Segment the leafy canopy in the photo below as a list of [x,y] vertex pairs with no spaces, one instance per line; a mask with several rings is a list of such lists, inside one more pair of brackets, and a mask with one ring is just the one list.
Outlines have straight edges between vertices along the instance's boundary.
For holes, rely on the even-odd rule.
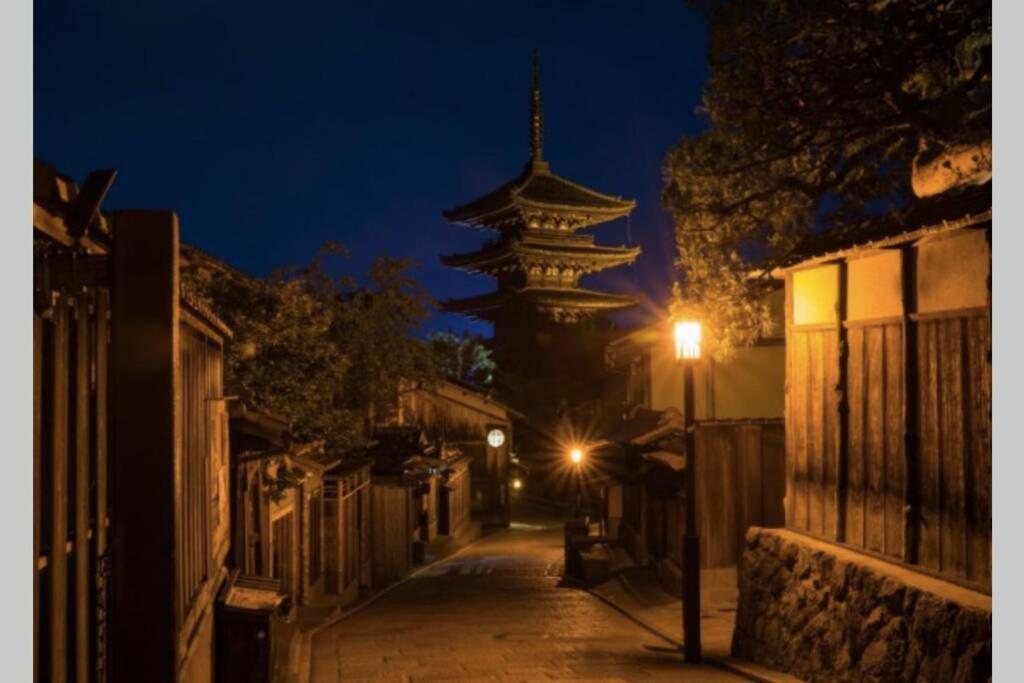
[[400,378],[430,379],[431,368],[425,346],[411,336],[429,313],[430,300],[422,286],[408,273],[409,263],[381,256],[374,262],[365,285],[348,276],[333,277],[325,267],[328,257],[346,254],[341,246],[329,242],[307,267],[280,270],[265,279],[248,276],[204,255],[193,253],[183,271],[183,279],[233,330],[236,338],[226,346],[225,389],[254,408],[274,414],[292,422],[295,437],[300,440],[324,439],[328,453],[340,453],[365,442],[367,418],[381,402],[396,397]]
[[440,374],[483,387],[488,387],[492,385],[497,367],[491,352],[480,335],[470,335],[464,331],[461,337],[448,330],[447,332],[433,332],[427,337],[435,367]]
[[674,218],[680,263],[685,271],[685,289],[676,291],[676,308],[702,317],[724,356],[734,345],[749,343],[768,328],[768,310],[761,297],[770,285],[769,270],[783,261],[809,232],[851,228],[892,207],[907,207],[917,201],[910,189],[911,164],[964,145],[978,145],[991,138],[991,6],[987,0],[710,0],[690,3],[706,18],[709,28],[709,80],[704,89],[703,113],[709,126],[701,135],[681,140],[665,157],[663,201]]

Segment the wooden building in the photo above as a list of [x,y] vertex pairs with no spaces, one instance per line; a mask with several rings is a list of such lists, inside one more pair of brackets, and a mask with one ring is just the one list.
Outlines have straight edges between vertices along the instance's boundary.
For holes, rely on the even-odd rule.
[[[696,420],[782,419],[784,412],[785,344],[784,292],[781,287],[766,297],[772,319],[772,331],[750,346],[737,348],[731,358],[723,363],[707,357],[694,368],[694,412]],[[606,364],[611,372],[620,376],[625,389],[623,413],[639,408],[660,411],[673,408],[681,412],[683,408],[682,372],[676,359],[673,332],[670,322],[662,322],[642,328],[613,340],[606,348]]]
[[[457,495],[449,502],[455,502],[454,512],[468,521],[468,514],[458,512],[458,506],[469,504],[477,520],[485,526],[508,526],[511,518],[511,499],[509,494],[510,462],[513,445],[513,421],[522,416],[480,388],[451,379],[444,379],[431,386],[418,385],[406,387],[400,397],[399,423],[418,426],[431,439],[459,452],[469,460],[468,470],[450,463],[462,475],[451,472],[446,486]],[[469,529],[463,524],[455,532]]]
[[990,591],[991,581],[991,211],[983,212],[809,258],[776,273],[786,284],[787,360],[787,479],[786,524],[791,528]]
[[[775,319],[773,333],[758,340],[754,345],[738,348],[728,361],[703,360],[694,370],[694,411],[696,419],[697,505],[702,569],[733,569],[742,554],[744,533],[751,526],[779,526],[783,524],[784,468],[784,378],[785,364],[783,292],[780,288],[767,298]],[[682,372],[676,359],[671,326],[662,322],[627,334],[609,344],[605,355],[610,371],[619,374],[626,389],[622,421],[605,435],[609,446],[596,451],[595,470],[607,473],[601,513],[610,534],[617,539],[639,565],[654,567],[666,585],[677,591],[681,580],[685,471],[688,465],[681,438],[683,402]]]
[[358,460],[339,464],[324,474],[324,528],[326,592],[339,596],[341,603],[346,604],[357,599],[361,591],[371,588],[372,565],[370,516],[371,512],[370,460]]
[[214,597],[225,579],[230,525],[226,491],[228,444],[222,383],[223,345],[231,331],[179,286],[178,220],[173,211],[100,211],[100,207],[114,176],[114,171],[93,172],[81,187],[37,160],[33,203],[35,303],[34,330],[34,473],[36,579],[34,589],[35,677],[46,681],[95,680],[211,681],[214,657]]
[[245,576],[256,576],[277,579],[281,591],[293,605],[301,607],[321,600],[327,592],[328,555],[338,551],[326,547],[325,506],[328,473],[340,463],[324,455],[322,442],[296,444],[291,442],[289,423],[264,413],[247,410],[237,402],[232,402],[231,411],[233,494],[235,512],[233,565]]

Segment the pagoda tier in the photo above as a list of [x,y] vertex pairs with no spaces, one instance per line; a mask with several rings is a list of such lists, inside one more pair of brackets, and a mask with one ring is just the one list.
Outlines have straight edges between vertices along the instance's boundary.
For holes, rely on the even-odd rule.
[[539,312],[556,321],[575,322],[594,314],[627,307],[638,302],[632,297],[578,288],[580,276],[633,262],[640,253],[639,247],[596,246],[593,235],[575,234],[578,229],[628,216],[636,202],[593,191],[555,175],[542,157],[542,127],[539,64],[535,55],[530,120],[531,158],[520,176],[479,199],[444,213],[445,218],[455,223],[501,231],[502,235],[476,252],[441,256],[444,265],[497,277],[498,286],[495,292],[481,296],[443,302],[442,309],[492,321],[502,318],[501,312]]
[[522,174],[517,178],[477,200],[463,206],[444,212],[444,217],[451,222],[480,228],[504,230],[538,229],[565,233],[612,220],[628,215],[635,206],[635,202],[599,193],[567,180],[551,172],[548,163],[538,160],[528,162]]
[[494,275],[499,273],[519,271],[531,274],[552,271],[573,273],[577,276],[633,262],[640,253],[640,248],[595,246],[591,235],[574,236],[569,239],[552,239],[539,232],[527,231],[518,237],[500,241],[475,252],[441,256],[441,262],[446,266],[458,268],[470,272]]
[[442,302],[441,307],[447,312],[457,313],[492,322],[504,311],[514,308],[539,311],[558,321],[569,322],[578,321],[598,311],[611,311],[635,305],[638,301],[633,296],[612,294],[578,288],[536,287],[529,286],[516,289],[505,289],[478,296]]

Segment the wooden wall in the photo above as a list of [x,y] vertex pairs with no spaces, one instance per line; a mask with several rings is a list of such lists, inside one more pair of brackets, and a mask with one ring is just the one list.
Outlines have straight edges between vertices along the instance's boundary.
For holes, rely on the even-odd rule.
[[977,314],[919,321],[918,337],[918,374],[920,385],[920,461],[914,482],[919,502],[919,542],[917,560],[924,567],[989,586],[991,578],[991,325],[987,315]]
[[378,480],[371,483],[370,521],[372,540],[372,583],[375,588],[381,588],[402,578],[412,569],[412,498],[410,489],[397,483],[386,483]]
[[988,588],[991,581],[991,350],[988,266],[990,251],[985,229],[949,231],[892,249],[855,251],[834,263],[818,265],[787,274],[786,525]]
[[[735,567],[743,550],[746,531],[751,526],[782,526],[785,522],[783,503],[785,487],[785,442],[784,427],[781,420],[748,420],[738,421],[698,423],[696,432],[697,464],[697,513],[702,568]],[[666,484],[666,472],[657,464],[645,477],[625,482],[622,491],[622,520],[619,526],[619,539],[636,563],[644,565],[657,558],[669,558],[681,566],[682,556],[681,540],[685,531],[683,490]]]
[[[703,568],[730,567],[736,565],[744,547],[745,533],[750,526],[780,526],[784,523],[783,504],[784,478],[784,428],[780,421],[699,424],[696,434],[697,458],[697,510],[701,550],[701,564]],[[681,539],[681,514],[677,524],[669,527],[669,534]]]

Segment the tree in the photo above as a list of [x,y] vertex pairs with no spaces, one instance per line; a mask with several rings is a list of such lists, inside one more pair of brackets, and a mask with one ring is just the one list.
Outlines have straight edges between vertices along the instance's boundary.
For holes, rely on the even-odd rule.
[[251,277],[190,249],[187,268],[183,268],[183,280],[221,317],[234,333],[234,338],[225,348],[225,391],[237,396],[250,407],[277,415],[291,422],[295,437],[301,441],[324,439],[329,452],[341,452],[360,442],[362,426],[360,415],[342,403],[344,383],[350,364],[330,333],[335,320],[331,302],[315,295],[308,279],[287,271],[280,271],[267,278]]
[[481,336],[463,332],[461,338],[450,331],[444,332],[433,332],[427,338],[436,370],[442,375],[483,387],[491,387],[497,367],[493,359],[491,350],[487,346]]
[[768,326],[768,310],[760,298],[770,284],[770,269],[786,260],[809,233],[852,230],[884,211],[911,210],[926,197],[957,185],[986,182],[991,176],[991,6],[987,0],[710,0],[691,3],[708,21],[710,78],[704,90],[703,112],[710,126],[700,135],[682,140],[666,155],[663,200],[675,221],[680,263],[685,271],[685,288],[677,291],[675,306],[703,317],[720,343],[720,355],[759,336]]
[[426,289],[409,272],[411,265],[408,261],[381,256],[371,266],[368,285],[361,286],[350,280],[343,283],[335,299],[336,322],[333,328],[335,341],[348,360],[349,366],[346,376],[344,404],[355,410],[369,411],[379,416],[396,406],[400,383],[404,380],[431,382],[435,375],[428,349],[415,336],[428,316],[433,301]]
[[249,276],[192,249],[188,250],[188,265],[183,271],[184,281],[216,311],[236,334],[226,349],[225,382],[228,393],[237,395],[249,405],[289,420],[298,440],[324,439],[328,453],[338,454],[366,442],[366,418],[396,396],[399,378],[430,379],[431,369],[425,346],[412,336],[427,315],[430,301],[421,285],[408,274],[409,263],[381,256],[371,266],[368,285],[360,285],[352,276],[332,276],[327,267],[329,258],[347,254],[339,244],[327,243],[308,266],[278,270],[266,279]]

